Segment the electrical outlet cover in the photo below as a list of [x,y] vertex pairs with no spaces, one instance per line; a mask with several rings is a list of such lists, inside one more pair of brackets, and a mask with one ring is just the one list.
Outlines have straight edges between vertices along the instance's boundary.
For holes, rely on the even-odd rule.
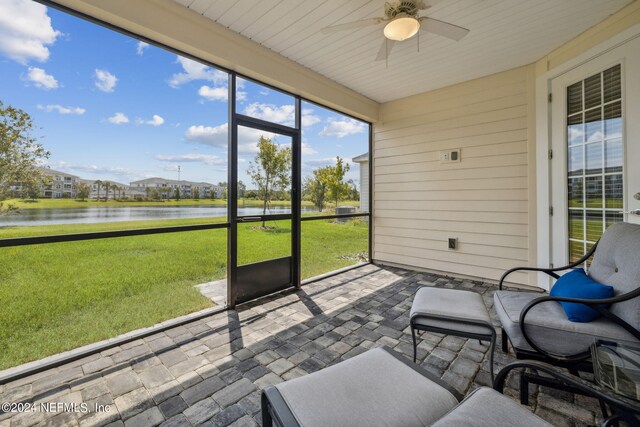
[[457,238],[449,238],[448,241],[448,248],[453,250],[456,249],[457,245]]

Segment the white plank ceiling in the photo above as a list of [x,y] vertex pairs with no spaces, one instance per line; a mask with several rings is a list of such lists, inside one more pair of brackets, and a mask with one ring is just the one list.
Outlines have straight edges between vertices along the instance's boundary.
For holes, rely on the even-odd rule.
[[378,102],[385,102],[480,77],[534,62],[604,19],[633,0],[433,0],[429,2],[432,6],[421,14],[468,28],[472,31],[462,40],[457,42],[439,36],[421,32],[419,53],[416,37],[396,44],[387,63],[373,61],[383,41],[382,26],[374,26],[327,35],[320,32],[323,27],[367,18],[383,16],[383,0],[174,0],[186,7],[294,61]]

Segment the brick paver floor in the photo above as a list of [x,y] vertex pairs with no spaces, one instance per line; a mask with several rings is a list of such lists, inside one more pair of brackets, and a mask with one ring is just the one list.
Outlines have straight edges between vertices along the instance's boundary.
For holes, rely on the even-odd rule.
[[[467,289],[478,292],[492,310],[495,285],[394,268],[369,265],[305,286],[300,290],[287,292],[237,307],[238,311],[228,311],[130,343],[40,374],[0,386],[0,402],[49,402],[86,405],[90,412],[68,412],[61,406],[57,412],[0,413],[0,427],[40,425],[186,426],[197,425],[224,426],[252,426],[260,423],[260,391],[263,387],[313,372],[377,346],[386,345],[411,358],[412,350],[408,318],[413,295],[420,285]],[[426,333],[421,336],[418,355],[420,363],[464,394],[481,385],[489,385],[488,346],[477,341]],[[557,426],[574,426],[595,424],[597,416],[595,401],[532,385],[531,410]],[[496,370],[513,359],[501,353],[498,341],[496,352]],[[505,393],[517,396],[513,376]],[[93,412],[96,405],[111,411]]]

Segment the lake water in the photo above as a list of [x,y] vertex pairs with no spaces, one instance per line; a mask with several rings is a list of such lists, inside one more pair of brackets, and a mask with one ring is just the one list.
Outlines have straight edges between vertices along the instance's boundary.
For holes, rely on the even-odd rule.
[[[82,208],[48,209],[28,209],[5,215],[0,215],[0,226],[28,226],[62,224],[95,223],[127,221],[193,218],[226,217],[227,207],[197,206],[150,206],[148,207],[104,207]],[[238,215],[245,216],[262,215],[262,208],[256,207],[238,209]],[[273,214],[283,214],[292,212],[289,206],[272,206],[268,213]],[[301,212],[309,212],[313,209],[303,207]]]

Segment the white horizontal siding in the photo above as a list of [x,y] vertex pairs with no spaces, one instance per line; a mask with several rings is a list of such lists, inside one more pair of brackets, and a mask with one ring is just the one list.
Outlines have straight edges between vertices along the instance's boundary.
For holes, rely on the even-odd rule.
[[[530,202],[528,185],[529,143],[528,114],[531,109],[527,69],[523,67],[428,93],[386,103],[381,105],[381,122],[374,127],[374,260],[497,280],[509,268],[528,264],[530,259],[528,244]],[[439,151],[461,148],[461,163],[439,163]],[[447,249],[447,238],[458,238],[458,248],[454,251]],[[512,282],[528,284],[527,274],[513,275]]]

